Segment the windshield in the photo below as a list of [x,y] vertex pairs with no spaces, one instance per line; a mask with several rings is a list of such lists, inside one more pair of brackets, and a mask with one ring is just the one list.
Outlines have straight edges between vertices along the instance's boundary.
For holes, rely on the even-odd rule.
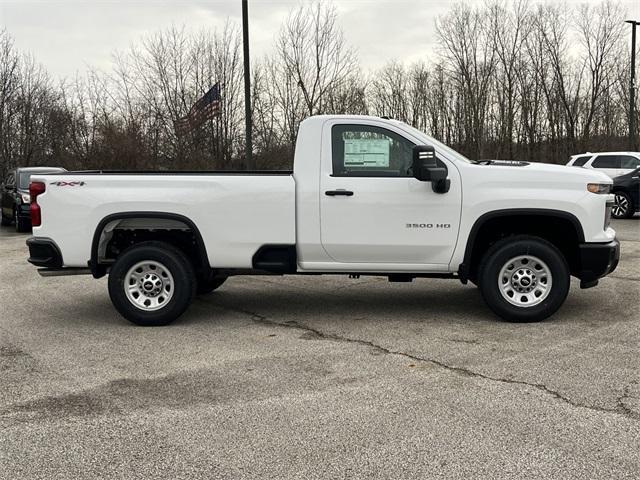
[[22,172],[19,175],[18,188],[22,190],[29,190],[30,179],[32,175],[44,174],[51,173],[56,173],[61,171],[61,169],[48,169],[46,170],[34,170]]
[[423,132],[407,124],[401,122],[404,128],[410,131],[416,136],[421,138],[425,138],[426,142],[439,149],[444,151],[448,154],[455,158],[468,163],[476,163],[478,162],[469,159],[460,153],[452,149],[446,145],[440,142],[429,136]]

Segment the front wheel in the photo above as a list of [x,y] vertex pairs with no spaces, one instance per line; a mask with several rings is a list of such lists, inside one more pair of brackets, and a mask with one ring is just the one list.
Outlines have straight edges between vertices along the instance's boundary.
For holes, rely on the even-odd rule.
[[158,326],[167,325],[184,313],[195,295],[196,283],[193,266],[183,252],[168,244],[161,242],[144,242],[131,247],[120,255],[109,272],[108,287],[112,302],[120,314],[133,323],[143,326]]
[[566,298],[570,284],[570,276],[567,263],[561,252],[552,244],[538,237],[522,235],[504,239],[493,245],[486,253],[479,268],[480,289],[484,299],[490,308],[503,319],[512,322],[533,322],[540,321],[550,316],[558,310]]

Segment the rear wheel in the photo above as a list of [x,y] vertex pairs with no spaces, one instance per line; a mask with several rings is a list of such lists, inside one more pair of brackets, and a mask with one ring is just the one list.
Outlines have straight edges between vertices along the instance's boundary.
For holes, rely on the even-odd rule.
[[634,210],[632,201],[629,195],[624,192],[619,192],[614,192],[614,205],[611,212],[613,217],[617,219],[629,218],[634,215]]
[[168,244],[161,242],[145,242],[131,247],[120,255],[109,272],[108,287],[112,302],[120,314],[133,323],[143,326],[158,326],[167,325],[184,313],[195,295],[196,283],[193,266],[183,252]]
[[479,269],[480,290],[488,306],[498,315],[505,320],[513,322],[533,322],[540,321],[550,316],[558,310],[566,298],[570,284],[569,270],[565,259],[555,246],[540,238],[522,235],[504,239],[492,246],[485,255]]
[[4,216],[4,214],[2,214],[0,218],[0,225],[4,226],[8,226],[11,225],[12,221],[12,219]]

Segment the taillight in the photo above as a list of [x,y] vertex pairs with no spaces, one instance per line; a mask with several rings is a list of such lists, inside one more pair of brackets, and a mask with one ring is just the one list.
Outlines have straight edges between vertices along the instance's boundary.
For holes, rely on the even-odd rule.
[[41,226],[41,212],[40,207],[37,202],[37,197],[41,194],[45,192],[46,188],[45,183],[41,182],[31,182],[29,187],[30,199],[31,199],[30,206],[30,210],[31,222],[32,226]]

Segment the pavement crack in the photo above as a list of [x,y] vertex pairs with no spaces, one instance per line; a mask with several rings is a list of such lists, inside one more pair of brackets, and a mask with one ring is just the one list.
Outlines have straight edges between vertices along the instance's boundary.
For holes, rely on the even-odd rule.
[[622,395],[617,398],[617,407],[619,411],[623,412],[631,418],[635,418],[636,419],[640,418],[640,414],[627,405],[627,400],[632,398],[636,399],[637,397],[631,394],[630,389],[632,385],[638,385],[635,381],[628,384],[624,387]]
[[312,334],[322,339],[355,344],[365,346],[383,354],[401,356],[414,361],[431,364],[460,375],[505,384],[526,386],[537,390],[575,408],[584,408],[595,412],[619,415],[635,421],[640,420],[640,413],[634,411],[625,404],[625,400],[630,397],[629,390],[630,385],[626,386],[621,397],[617,397],[615,409],[584,404],[573,400],[541,383],[536,383],[519,380],[488,375],[463,367],[450,365],[436,359],[424,357],[398,350],[393,350],[375,343],[371,341],[339,335],[324,332],[315,328],[293,321],[283,323],[272,320],[263,315],[250,311],[227,306],[222,308],[249,315],[254,322],[274,326],[302,330]]

